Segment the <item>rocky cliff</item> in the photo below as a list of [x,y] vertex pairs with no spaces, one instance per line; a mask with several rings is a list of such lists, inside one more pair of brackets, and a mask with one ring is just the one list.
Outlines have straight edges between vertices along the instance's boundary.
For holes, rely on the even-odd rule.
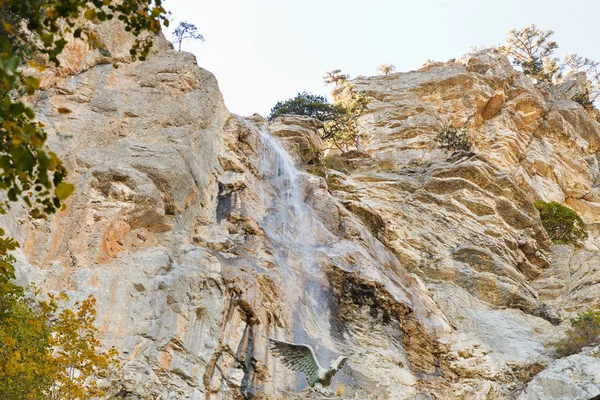
[[[324,364],[344,353],[351,359],[337,376],[332,389],[345,399],[586,399],[600,394],[599,360],[591,352],[556,361],[547,345],[561,335],[574,313],[599,306],[600,261],[599,242],[600,203],[599,170],[600,125],[571,99],[575,82],[564,90],[535,87],[528,78],[513,69],[505,57],[493,51],[466,55],[460,60],[434,64],[416,71],[355,79],[356,88],[374,97],[361,128],[371,136],[365,152],[344,154],[342,172],[325,168],[317,121],[287,116],[270,125],[261,116],[241,117],[226,110],[214,76],[198,66],[192,54],[176,52],[160,37],[156,52],[145,62],[124,62],[117,68],[91,48],[76,44],[66,50],[67,69],[45,72],[44,89],[32,102],[49,133],[49,146],[63,158],[77,189],[66,210],[47,220],[33,220],[17,207],[1,221],[20,242],[18,273],[21,283],[34,282],[48,290],[65,291],[75,300],[93,293],[98,300],[98,320],[104,343],[120,350],[123,369],[117,380],[106,382],[112,393],[127,399],[293,399],[306,384],[282,365],[269,351],[268,338],[310,343]],[[591,234],[583,248],[551,244],[533,204],[536,199],[565,203],[582,215]],[[434,138],[445,126],[463,126],[474,144],[471,152],[449,153],[440,149]],[[102,26],[97,33],[114,56],[128,47],[128,39],[115,39],[115,26]]]

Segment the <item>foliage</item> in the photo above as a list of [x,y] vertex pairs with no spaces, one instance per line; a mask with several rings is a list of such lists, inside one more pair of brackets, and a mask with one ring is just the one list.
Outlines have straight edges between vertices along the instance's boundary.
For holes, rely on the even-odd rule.
[[181,47],[183,40],[188,39],[199,40],[204,43],[205,39],[202,34],[198,33],[197,27],[193,24],[184,21],[179,23],[178,27],[172,32],[175,38],[175,43],[178,44],[178,51],[181,51]]
[[325,97],[304,92],[289,100],[279,102],[272,108],[267,120],[271,122],[281,115],[306,115],[324,122],[324,127],[322,133],[322,139],[336,147],[343,152],[347,152],[351,146],[362,152],[362,141],[368,136],[360,131],[358,122],[367,110],[369,104],[372,99],[366,94],[356,91],[355,86],[348,82],[348,75],[343,75],[339,69],[328,72],[324,77],[325,83],[334,83],[336,87],[334,98],[334,104],[330,104]]
[[587,229],[585,224],[575,211],[557,202],[545,202],[540,200],[535,202],[534,205],[539,212],[542,224],[544,228],[554,243],[561,244],[570,244],[574,245],[587,238],[588,234]]
[[22,288],[7,280],[1,280],[0,285],[2,292],[0,299],[0,399],[43,399],[48,389],[52,386],[55,366],[53,360],[50,346],[52,338],[48,319],[38,307],[29,299],[24,296]]
[[[45,217],[63,207],[62,202],[73,192],[74,186],[65,182],[67,172],[58,156],[49,150],[45,144],[47,135],[42,124],[35,121],[35,112],[23,101],[23,96],[34,94],[39,87],[39,80],[22,74],[23,67],[32,55],[41,54],[56,66],[60,65],[58,57],[67,43],[66,36],[72,34],[75,39],[87,39],[91,46],[96,46],[97,40],[88,28],[87,21],[97,22],[117,18],[136,38],[130,53],[133,59],[145,60],[152,46],[151,38],[139,39],[141,32],[159,32],[161,25],[168,26],[167,15],[159,0],[0,0],[0,190],[7,193],[0,202],[0,213],[5,213],[11,202],[22,200],[28,208],[32,217]],[[38,302],[26,295],[23,289],[14,283],[14,259],[10,254],[18,245],[14,239],[4,236],[4,231],[0,228],[0,399],[86,399],[99,393],[93,378],[106,373],[116,365],[115,349],[105,353],[99,352],[93,324],[95,319],[94,300],[90,298],[75,306],[75,311],[68,309],[58,312],[59,305],[66,297],[57,298],[50,296],[46,302]],[[45,66],[29,61],[32,67],[43,70]]]
[[274,121],[277,117],[285,115],[302,115],[311,117],[324,122],[334,118],[336,113],[336,107],[328,102],[324,96],[310,94],[306,92],[298,93],[294,98],[284,101],[280,101],[272,108],[268,118],[270,122]]
[[593,110],[594,108],[594,104],[591,98],[590,90],[586,88],[585,92],[579,95],[575,95],[572,99],[574,101],[578,103],[587,110]]
[[557,58],[553,57],[553,53],[558,47],[557,43],[549,39],[555,33],[550,30],[545,31],[537,28],[535,24],[529,26],[521,29],[513,29],[509,31],[509,35],[506,40],[507,45],[499,47],[501,51],[512,58],[515,65],[522,68],[524,74],[529,75],[538,80],[552,84],[555,79],[560,77],[561,68]]
[[598,345],[600,342],[600,311],[590,310],[578,314],[577,317],[570,320],[572,326],[567,331],[565,337],[552,345],[554,347],[556,354],[560,358],[579,353],[585,347]]
[[472,145],[464,129],[458,130],[453,127],[446,127],[437,135],[436,139],[439,143],[440,147],[446,150],[455,152],[458,151],[470,151]]
[[[75,311],[69,308],[62,310],[58,315],[52,325],[52,341],[53,355],[56,366],[56,378],[51,390],[52,399],[91,399],[105,394],[98,386],[95,377],[105,377],[114,372],[119,365],[118,354],[114,347],[105,352],[99,351],[100,343],[96,336],[98,330],[94,325],[96,317],[95,305],[96,301],[92,295],[80,303],[77,303]],[[51,298],[48,306],[55,313],[56,305],[55,299]]]
[[[88,30],[84,21],[77,18],[82,15],[85,19],[104,21],[116,17],[125,24],[125,29],[137,36],[143,31],[159,32],[161,23],[168,25],[165,13],[159,0],[130,0],[124,1],[94,0],[90,2],[83,0],[0,0],[0,27],[0,54],[0,190],[6,190],[8,200],[0,204],[0,212],[4,212],[9,202],[21,198],[31,210],[32,216],[38,217],[53,213],[61,207],[61,203],[73,190],[73,186],[65,182],[67,173],[58,156],[46,148],[45,143],[47,135],[42,124],[35,121],[35,113],[19,97],[24,94],[31,95],[39,88],[39,80],[33,77],[23,77],[20,66],[25,65],[26,57],[36,52],[46,55],[49,61],[59,66],[58,57],[66,45],[65,34],[72,33],[75,38],[81,38],[85,35],[89,41],[94,41],[93,33]],[[137,39],[131,51],[132,57],[147,58],[153,41]],[[34,66],[43,69],[40,65],[30,62]]]
[[587,80],[587,93],[576,97],[573,100],[583,105],[588,110],[592,108],[594,103],[600,98],[600,62],[587,58],[582,57],[575,54],[566,54],[564,62],[565,66],[569,69],[568,76],[577,73],[584,73]]
[[379,66],[378,65],[377,70],[378,74],[383,75],[387,75],[396,71],[396,67],[392,64],[384,64]]
[[335,105],[336,109],[335,118],[325,121],[323,139],[332,143],[343,152],[347,152],[350,146],[354,146],[357,150],[362,151],[362,141],[369,136],[360,130],[359,124],[359,120],[365,113],[372,98],[362,92],[358,92],[353,84],[346,82],[341,91],[337,93]]
[[99,342],[96,337],[97,330],[94,326],[95,318],[95,299],[91,296],[80,303],[75,303],[75,311],[68,308],[58,311],[60,305],[69,299],[64,295],[56,296],[50,295],[47,301],[37,302],[25,296],[22,288],[9,281],[1,282],[5,291],[0,299],[0,370],[0,399],[90,399],[105,394],[98,388],[95,377],[111,375],[118,366],[117,351],[113,348],[106,352],[99,351]]
[[329,84],[334,83],[336,87],[345,84],[349,78],[349,75],[345,74],[344,75],[340,69],[334,69],[334,70],[326,72],[326,73],[323,77],[325,84]]

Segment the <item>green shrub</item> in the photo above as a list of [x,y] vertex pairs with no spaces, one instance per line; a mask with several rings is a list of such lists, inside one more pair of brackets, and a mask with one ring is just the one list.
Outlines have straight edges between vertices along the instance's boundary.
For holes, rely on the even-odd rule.
[[471,147],[471,143],[464,129],[458,130],[453,127],[446,127],[438,134],[436,139],[439,143],[440,147],[446,150],[455,152],[456,151],[470,151]]
[[575,245],[581,241],[587,239],[588,235],[587,229],[585,224],[575,211],[557,202],[545,202],[540,200],[534,203],[535,207],[539,211],[542,224],[552,241],[557,244],[570,244]]
[[584,109],[589,110],[587,111],[592,110],[594,109],[594,105],[592,101],[591,100],[590,92],[586,89],[587,90],[583,93],[575,96],[571,99],[584,107]]
[[571,319],[571,328],[566,332],[566,336],[557,342],[552,344],[558,357],[560,358],[579,353],[585,347],[597,346],[600,342],[600,311],[590,310],[578,314],[576,318]]
[[323,96],[310,94],[306,92],[298,93],[294,98],[284,101],[280,101],[271,109],[268,119],[271,123],[278,117],[286,115],[297,115],[308,116],[324,122],[333,119],[336,113],[336,109],[334,105],[329,103],[327,99]]

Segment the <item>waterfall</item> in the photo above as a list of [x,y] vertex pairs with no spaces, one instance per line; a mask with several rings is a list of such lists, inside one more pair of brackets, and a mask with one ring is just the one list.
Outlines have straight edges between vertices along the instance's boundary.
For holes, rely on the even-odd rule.
[[[303,179],[290,156],[280,142],[273,138],[268,130],[259,128],[260,146],[259,150],[260,154],[258,169],[262,181],[269,185],[272,189],[262,194],[262,201],[267,206],[268,212],[262,223],[262,227],[273,246],[273,253],[283,280],[282,292],[293,313],[292,318],[294,341],[311,344],[316,349],[320,348],[322,340],[329,341],[330,317],[328,293],[318,283],[322,273],[319,269],[315,259],[317,250],[324,245],[315,241],[315,232],[322,224],[313,216],[311,208],[304,201]],[[298,387],[306,386],[304,380],[298,377]]]
[[[294,165],[293,160],[281,144],[271,136],[267,130],[260,128],[260,157],[258,169],[263,181],[272,183],[275,190],[275,197],[271,199],[266,198],[263,193],[263,202],[267,203],[271,211],[264,222],[263,227],[268,237],[275,243],[290,250],[294,249],[304,253],[310,245],[306,241],[310,236],[311,215],[308,206],[304,203],[301,178],[299,172]],[[302,261],[310,261],[310,256],[306,253]],[[286,263],[286,267],[291,267]]]

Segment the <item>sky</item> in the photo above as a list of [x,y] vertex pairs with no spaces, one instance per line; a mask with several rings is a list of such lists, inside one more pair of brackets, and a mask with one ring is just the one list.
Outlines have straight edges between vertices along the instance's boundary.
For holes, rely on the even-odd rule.
[[574,53],[600,61],[598,38],[600,31],[600,0],[292,0],[165,0],[165,6],[171,13],[171,27],[164,32],[171,41],[171,31],[181,20],[195,24],[207,41],[183,41],[182,50],[194,53],[200,66],[215,74],[229,111],[240,115],[267,114],[277,101],[288,99],[303,91],[328,96],[331,89],[323,84],[322,77],[327,70],[339,69],[353,77],[360,75],[375,75],[377,66],[386,63],[394,64],[399,72],[417,69],[427,60],[446,61],[471,51],[472,46],[488,46],[503,43],[509,30],[535,24],[542,29],[555,31],[553,38],[559,45],[556,55],[562,58],[566,53]]

